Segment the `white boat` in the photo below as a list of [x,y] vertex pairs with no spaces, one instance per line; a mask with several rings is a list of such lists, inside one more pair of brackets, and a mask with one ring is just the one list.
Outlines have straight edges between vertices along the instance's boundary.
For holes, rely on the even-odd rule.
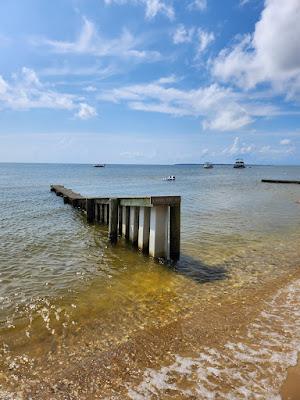
[[176,177],[175,179],[175,176],[171,176],[171,175],[162,179],[165,181],[175,181]]
[[235,162],[234,166],[232,167],[235,168],[245,168],[245,165],[243,160],[241,159],[237,159]]
[[213,168],[213,164],[210,162],[206,162],[203,164],[203,168],[205,169],[209,169]]

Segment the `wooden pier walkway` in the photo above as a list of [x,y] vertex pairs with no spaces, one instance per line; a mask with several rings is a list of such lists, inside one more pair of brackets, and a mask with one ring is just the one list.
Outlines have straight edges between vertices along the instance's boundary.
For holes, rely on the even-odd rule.
[[300,184],[300,180],[283,180],[267,179],[262,179],[261,182],[268,183],[273,183],[290,184]]
[[109,238],[112,243],[116,243],[119,237],[124,237],[132,243],[137,248],[155,258],[162,258],[177,261],[180,256],[180,218],[181,196],[175,196],[126,197],[85,197],[68,189],[61,185],[51,185],[51,191],[56,193],[56,195],[63,197],[65,203],[82,210],[86,212],[88,222],[108,225],[108,232]]

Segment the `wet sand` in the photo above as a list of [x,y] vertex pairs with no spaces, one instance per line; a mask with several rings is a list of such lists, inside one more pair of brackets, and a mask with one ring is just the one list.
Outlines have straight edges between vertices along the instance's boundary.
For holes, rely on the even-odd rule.
[[300,398],[300,366],[299,353],[298,356],[298,361],[297,365],[288,369],[288,373],[287,378],[282,387],[281,392],[282,400],[299,400]]
[[[96,399],[129,399],[128,388],[137,387],[142,380],[146,369],[152,368],[157,369],[173,363],[175,354],[179,354],[185,357],[192,357],[199,352],[199,345],[222,350],[227,342],[239,342],[241,336],[246,336],[247,328],[263,309],[265,302],[273,296],[276,291],[293,281],[300,278],[300,270],[286,276],[282,276],[271,280],[262,287],[249,286],[240,290],[236,289],[228,292],[226,298],[223,293],[196,309],[192,309],[184,315],[164,326],[154,327],[144,330],[140,330],[135,336],[131,337],[119,344],[115,344],[104,351],[96,340],[85,342],[82,337],[75,338],[73,346],[69,346],[65,353],[59,355],[54,345],[52,354],[41,360],[41,365],[30,370],[25,362],[5,377],[0,377],[6,388],[14,392],[17,387],[22,394],[24,399]],[[201,399],[201,397],[189,396],[183,396],[181,391],[167,389],[157,396],[151,396],[151,399]],[[185,379],[174,376],[178,388],[189,388],[190,384]],[[291,372],[288,382],[288,393],[292,395],[292,388],[298,376]],[[222,390],[231,384],[224,380]],[[241,369],[245,368],[241,362]],[[139,399],[144,397],[135,397]]]

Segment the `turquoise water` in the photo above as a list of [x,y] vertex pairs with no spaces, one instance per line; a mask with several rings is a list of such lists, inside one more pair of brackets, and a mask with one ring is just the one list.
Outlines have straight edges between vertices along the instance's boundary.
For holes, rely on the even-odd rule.
[[[244,170],[235,170],[230,166],[216,166],[209,171],[197,166],[136,166],[108,165],[104,168],[94,168],[90,165],[10,164],[0,164],[0,339],[5,350],[2,354],[3,373],[10,375],[9,361],[26,353],[39,367],[43,368],[42,355],[47,354],[53,340],[70,348],[73,344],[72,334],[78,328],[85,341],[92,340],[92,334],[86,327],[92,326],[103,339],[102,348],[125,336],[159,323],[163,324],[185,313],[190,304],[200,303],[209,292],[226,290],[234,285],[252,284],[263,285],[265,280],[298,266],[300,259],[300,185],[261,184],[261,178],[300,179],[300,167],[281,167],[253,166]],[[130,248],[122,240],[114,249],[108,244],[106,227],[89,226],[81,213],[64,204],[61,199],[49,192],[50,184],[62,184],[86,196],[165,195],[182,195],[182,238],[181,259],[174,271],[166,266],[157,264]],[[169,175],[176,175],[176,182],[165,182],[162,178]],[[5,357],[11,351],[8,362]]]

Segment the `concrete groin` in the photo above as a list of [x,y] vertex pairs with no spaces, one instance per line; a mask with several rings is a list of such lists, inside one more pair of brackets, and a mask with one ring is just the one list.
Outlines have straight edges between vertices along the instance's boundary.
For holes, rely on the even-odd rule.
[[261,182],[268,183],[273,183],[290,184],[300,184],[300,180],[286,180],[270,179],[262,179]]
[[112,243],[116,243],[121,236],[130,242],[137,248],[155,258],[161,258],[177,261],[180,256],[180,218],[181,196],[119,197],[85,197],[61,185],[51,185],[51,191],[56,193],[56,195],[63,197],[65,203],[82,210],[86,213],[88,223],[94,223],[107,225],[109,239]]

